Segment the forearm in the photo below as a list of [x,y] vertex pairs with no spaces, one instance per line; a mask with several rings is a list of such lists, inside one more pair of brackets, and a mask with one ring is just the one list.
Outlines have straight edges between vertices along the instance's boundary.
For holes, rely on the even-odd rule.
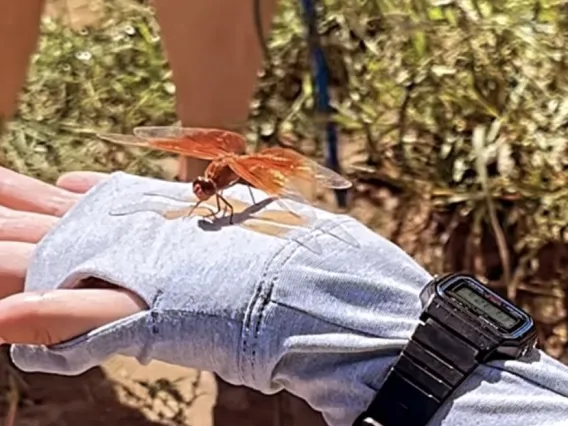
[[18,95],[25,81],[30,58],[36,48],[39,32],[40,19],[44,4],[44,0],[28,0],[24,3],[11,0],[0,0],[0,48],[0,58],[2,58],[2,65],[0,71],[0,122],[11,119],[17,107],[17,101]]
[[[118,174],[95,189],[59,222],[56,228],[37,246],[26,280],[26,290],[42,291],[58,287],[72,287],[92,275],[135,292],[149,305],[149,310],[104,327],[66,343],[49,348],[15,345],[12,350],[15,363],[26,370],[78,375],[116,352],[137,357],[142,363],[152,358],[215,372],[230,383],[245,385],[269,394],[285,388],[303,398],[321,412],[331,426],[348,426],[367,407],[395,358],[414,329],[421,309],[417,294],[431,276],[399,248],[351,218],[318,211],[321,220],[311,229],[298,231],[293,238],[279,239],[233,226],[217,230],[202,229],[195,219],[171,221],[152,213],[122,216],[108,215],[124,204],[139,203],[148,191],[180,197],[188,190],[184,185]],[[539,360],[516,361],[478,368],[442,408],[430,425],[453,425],[547,426],[564,423],[568,413],[568,368],[538,352]],[[249,200],[246,187],[240,186],[228,190],[226,196]],[[340,230],[351,234],[360,245],[347,244],[332,236]],[[315,253],[307,248],[316,239],[324,252]]]
[[[159,24],[161,28],[163,44],[167,54],[176,86],[176,99],[178,116],[184,126],[210,127],[240,130],[245,123],[248,116],[250,101],[254,92],[262,59],[262,54],[255,28],[252,5],[252,0],[237,1],[231,0],[154,0]],[[260,0],[264,31],[267,35],[276,6],[277,0]],[[190,180],[203,171],[205,162],[187,158],[186,176],[181,176],[183,180]]]
[[[355,418],[367,408],[417,324],[421,310],[418,297],[419,283],[411,265],[394,255],[380,256],[381,249],[389,244],[376,239],[377,260],[352,257],[344,258],[345,270],[354,271],[334,279],[323,272],[319,278],[308,264],[301,267],[311,272],[302,279],[279,284],[271,292],[270,301],[257,302],[259,321],[250,356],[250,366],[265,366],[261,376],[255,368],[254,382],[264,392],[276,391],[284,388],[309,402],[312,407],[321,412],[330,426],[351,426]],[[519,361],[495,362],[478,367],[448,399],[430,421],[429,425],[465,426],[482,425],[516,426],[521,425],[541,426],[564,425],[568,416],[568,368],[540,351],[535,352]],[[318,287],[318,291],[302,290],[305,285]],[[396,271],[391,275],[384,272],[389,270]],[[371,282],[375,276],[376,288]]]

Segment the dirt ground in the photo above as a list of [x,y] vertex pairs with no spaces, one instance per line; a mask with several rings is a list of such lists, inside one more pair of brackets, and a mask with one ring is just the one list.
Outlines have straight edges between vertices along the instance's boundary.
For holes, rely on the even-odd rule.
[[155,362],[143,367],[134,360],[126,358],[117,357],[110,360],[100,368],[96,368],[78,377],[65,377],[43,374],[22,374],[21,378],[25,384],[22,393],[14,425],[20,426],[109,425],[149,426],[154,425],[212,425],[211,410],[216,392],[215,379],[209,374]]

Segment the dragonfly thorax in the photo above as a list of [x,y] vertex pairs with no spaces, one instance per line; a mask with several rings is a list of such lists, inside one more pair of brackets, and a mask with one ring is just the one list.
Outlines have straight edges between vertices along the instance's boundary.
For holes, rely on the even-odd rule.
[[217,192],[217,188],[214,181],[205,177],[197,177],[193,183],[193,191],[196,197],[200,200],[207,200]]

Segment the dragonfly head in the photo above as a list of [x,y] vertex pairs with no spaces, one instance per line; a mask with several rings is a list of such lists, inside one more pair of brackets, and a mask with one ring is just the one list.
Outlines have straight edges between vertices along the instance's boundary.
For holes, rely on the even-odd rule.
[[207,178],[203,177],[197,177],[193,183],[193,191],[196,197],[200,200],[207,200],[217,192],[216,184],[211,180]]

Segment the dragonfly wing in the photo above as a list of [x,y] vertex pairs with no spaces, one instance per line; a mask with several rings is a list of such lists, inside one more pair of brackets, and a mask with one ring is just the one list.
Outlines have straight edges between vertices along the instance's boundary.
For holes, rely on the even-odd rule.
[[213,141],[201,140],[193,140],[185,138],[181,139],[145,139],[135,136],[119,134],[101,134],[97,135],[100,139],[122,145],[144,147],[180,155],[192,157],[205,160],[212,160],[220,156],[228,154],[226,150],[218,145]]
[[137,202],[132,202],[122,205],[118,205],[115,207],[113,207],[109,213],[112,216],[120,216],[131,215],[137,213],[152,212],[160,215],[165,216],[169,210],[172,210],[172,206],[166,202],[160,201],[139,201]]
[[319,185],[327,188],[338,189],[347,189],[352,187],[352,183],[344,177],[338,173],[328,168],[323,166],[312,160],[307,158],[304,160],[314,172],[314,176]]
[[[282,171],[285,167],[282,162],[276,161],[268,157],[264,158],[257,155],[248,155],[250,156],[235,157],[230,160],[229,167],[238,175],[253,186],[276,198],[274,201],[286,210],[294,213],[300,217],[306,217],[310,222],[316,219],[315,214],[311,207],[311,203],[293,183]],[[288,198],[300,204],[297,206],[293,206],[282,198]]]
[[146,192],[142,195],[146,196],[155,197],[160,197],[174,201],[184,203],[196,203],[197,199],[193,195],[173,196],[175,195],[156,193],[158,192]]
[[314,182],[323,187],[335,189],[347,189],[351,187],[352,183],[340,174],[293,150],[288,148],[276,147],[271,147],[263,150],[260,154],[276,158],[287,158],[294,166],[294,179],[300,179]]
[[226,130],[205,128],[199,128],[172,126],[155,126],[153,127],[136,127],[134,130],[134,135],[141,138],[150,140],[151,143],[156,145],[169,146],[176,143],[184,145],[184,148],[190,151],[203,151],[204,146],[217,152],[243,154],[246,152],[247,142],[245,137],[238,133]]
[[[308,200],[303,196],[301,191],[307,182],[318,172],[318,168],[311,164],[303,162],[300,166],[297,162],[299,156],[288,152],[280,156],[265,156],[264,153],[234,158],[229,165],[236,174],[257,188],[277,197],[275,202],[287,210],[306,220],[303,226],[308,226],[317,220],[316,210]],[[327,230],[326,233],[355,247],[359,246],[358,241],[346,231],[339,232],[339,228],[335,230]],[[343,180],[350,183],[330,170],[329,179],[334,178],[333,173]],[[292,205],[287,199],[288,198],[301,204]],[[304,167],[311,167],[307,174]],[[287,164],[285,158],[290,160]],[[297,180],[301,185],[297,186]]]
[[121,145],[144,147],[181,155],[189,156],[205,160],[212,160],[220,155],[226,154],[226,151],[213,144],[203,140],[193,141],[185,139],[161,139],[157,140],[144,138],[143,136],[109,133],[97,134],[97,138],[110,142]]
[[135,136],[113,133],[103,133],[95,135],[100,139],[109,142],[110,142],[122,145],[134,146],[147,147],[151,147],[148,141],[144,139]]
[[[273,196],[286,196],[287,190],[287,178],[280,169],[282,165],[276,164],[269,158],[256,158],[259,156],[249,155],[251,156],[234,157],[229,160],[229,167],[239,176],[253,186]],[[294,196],[294,190],[290,191]]]
[[135,127],[134,136],[129,135],[109,133],[97,135],[100,139],[123,145],[146,147],[181,155],[207,160],[211,160],[228,153],[244,154],[246,150],[246,139],[238,133],[215,129],[185,128],[174,126],[167,126],[163,127]]
[[144,147],[181,155],[183,155],[205,160],[212,160],[227,153],[224,149],[213,142],[204,140],[177,139],[147,139],[140,136],[109,133],[105,134],[98,134],[97,137],[103,140],[122,145]]
[[138,126],[133,129],[133,134],[138,137],[148,139],[180,139],[183,135],[182,127],[178,126]]

